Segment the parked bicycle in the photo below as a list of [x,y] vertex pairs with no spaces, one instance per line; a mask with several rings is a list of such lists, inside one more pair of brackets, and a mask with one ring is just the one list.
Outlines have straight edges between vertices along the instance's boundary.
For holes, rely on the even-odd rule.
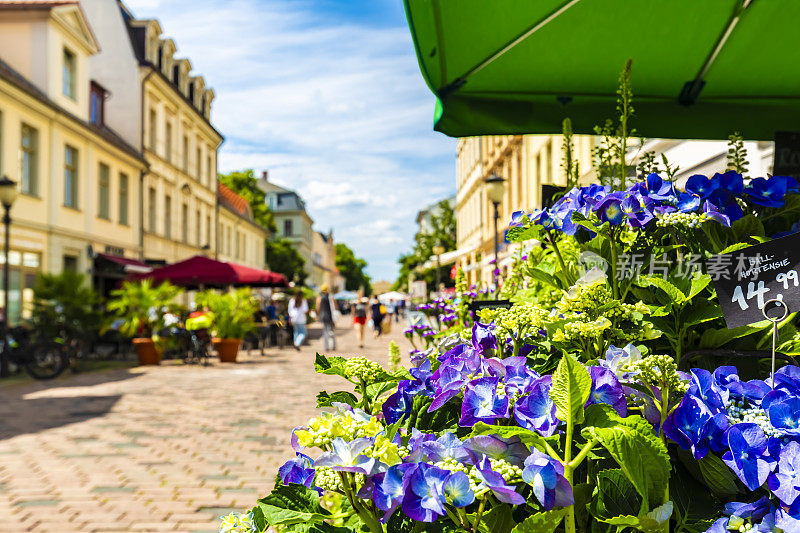
[[14,327],[9,330],[4,344],[0,340],[0,350],[8,348],[7,355],[9,362],[16,371],[23,369],[33,378],[43,380],[56,378],[68,367],[69,361],[68,355],[64,345],[52,340],[37,340],[32,338],[32,332],[24,327]]

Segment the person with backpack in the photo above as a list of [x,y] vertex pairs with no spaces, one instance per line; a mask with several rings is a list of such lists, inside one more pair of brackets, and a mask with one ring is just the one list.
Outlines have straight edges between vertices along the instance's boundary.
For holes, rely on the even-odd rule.
[[327,285],[323,284],[321,287],[321,291],[317,299],[316,308],[318,316],[323,328],[323,344],[325,350],[336,350],[336,343],[334,327],[333,309]]
[[368,301],[366,297],[361,297],[353,302],[352,306],[353,321],[356,331],[359,343],[359,348],[364,348],[364,330],[366,326],[367,319]]

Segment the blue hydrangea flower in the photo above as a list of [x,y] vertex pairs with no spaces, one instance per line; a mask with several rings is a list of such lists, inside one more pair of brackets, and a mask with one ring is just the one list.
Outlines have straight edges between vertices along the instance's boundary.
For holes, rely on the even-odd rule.
[[464,442],[464,447],[472,452],[476,463],[485,456],[491,459],[496,459],[503,460],[515,466],[522,467],[525,460],[530,453],[529,448],[522,442],[518,436],[508,437],[502,437],[495,435],[480,435],[470,438]]
[[560,422],[556,415],[556,407],[549,394],[552,384],[552,375],[544,375],[531,385],[529,394],[518,399],[514,407],[514,417],[519,425],[527,429],[536,431],[545,436],[550,436],[554,434]]
[[494,333],[495,325],[491,323],[489,324],[483,324],[477,321],[476,320],[472,328],[472,343],[475,350],[482,354],[497,350],[498,346],[497,340]]
[[691,369],[690,385],[687,394],[696,397],[702,401],[712,414],[716,414],[725,410],[729,395],[728,391],[720,387],[714,379],[711,373],[704,369]]
[[729,170],[723,173],[718,173],[713,176],[718,179],[720,187],[725,189],[735,195],[739,195],[743,192],[744,186],[744,181],[742,175],[733,170]]
[[447,514],[444,507],[445,503],[450,503],[458,507],[462,507],[468,505],[474,501],[474,494],[470,487],[468,477],[462,472],[453,473],[421,462],[405,472],[403,482],[404,493],[402,503],[403,512],[414,520],[422,522],[433,522],[439,517]]
[[711,178],[700,174],[696,174],[689,177],[686,182],[685,187],[685,192],[699,196],[701,200],[705,199],[711,195],[711,193],[718,189],[720,185],[720,181],[717,175]]
[[466,386],[459,425],[464,426],[472,426],[478,422],[492,423],[498,418],[507,418],[509,414],[509,401],[507,396],[497,391],[501,380],[497,377],[484,377],[470,381]]
[[765,207],[781,207],[784,203],[784,196],[787,194],[788,182],[785,176],[774,176],[768,179],[762,177],[751,179],[744,191],[753,203]]
[[673,195],[671,183],[662,179],[657,173],[652,173],[647,176],[645,181],[647,190],[646,194],[653,200],[661,201],[670,199]]
[[449,432],[444,434],[435,440],[428,440],[421,443],[418,447],[421,453],[421,457],[425,458],[427,461],[435,463],[450,459],[454,460],[460,463],[469,464],[474,463],[474,456],[470,449],[452,433]]
[[417,465],[410,463],[402,463],[391,467],[384,473],[379,473],[373,477],[373,500],[377,508],[385,512],[381,521],[385,523],[394,512],[401,504],[405,493],[404,478],[405,472]]
[[776,428],[790,435],[800,435],[800,398],[793,396],[782,400],[770,403],[767,412],[771,425]]
[[471,487],[469,477],[463,472],[453,472],[448,476],[443,485],[443,493],[447,502],[456,507],[464,507],[475,501],[475,494]]
[[725,189],[717,189],[708,196],[707,201],[715,207],[717,212],[723,215],[730,222],[734,222],[742,218],[744,214],[742,208],[732,193]]
[[316,472],[314,468],[312,458],[297,451],[296,458],[289,460],[279,468],[279,475],[282,483],[286,485],[293,483],[303,485],[311,489]]
[[564,467],[560,462],[538,450],[534,449],[531,454],[526,460],[522,475],[524,481],[533,487],[533,491],[536,498],[545,510],[549,510],[555,507],[562,507],[574,504],[572,488],[564,476]]
[[676,205],[677,210],[684,213],[693,211],[697,209],[701,204],[701,198],[699,195],[686,192],[687,193],[680,193],[677,198]]
[[768,488],[778,497],[782,504],[790,508],[795,507],[795,511],[800,510],[800,505],[795,505],[796,503],[800,504],[800,443],[793,441],[785,445],[781,451],[776,471],[771,474],[768,479]]
[[763,431],[756,423],[741,423],[732,426],[728,429],[727,436],[729,451],[725,452],[722,459],[737,475],[744,484],[751,490],[755,490],[766,482],[769,475],[776,466],[776,460],[766,455],[767,447],[767,438]]
[[593,366],[589,368],[592,381],[592,387],[586,406],[600,403],[607,404],[613,407],[621,417],[625,417],[627,413],[627,401],[621,384],[616,375],[608,369],[601,366]]
[[605,195],[593,208],[594,212],[596,213],[602,222],[608,222],[612,225],[620,225],[625,221],[626,216],[622,208],[622,203],[625,197],[623,192],[616,192]]
[[705,404],[698,397],[686,394],[678,406],[664,422],[663,431],[666,436],[685,450],[691,450],[696,459],[701,459],[708,453],[708,447],[703,434],[703,429],[712,416]]

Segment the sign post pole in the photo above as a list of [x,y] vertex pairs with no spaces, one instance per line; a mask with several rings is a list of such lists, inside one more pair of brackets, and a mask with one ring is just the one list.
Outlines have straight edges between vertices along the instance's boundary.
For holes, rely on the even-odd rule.
[[771,362],[771,387],[775,389],[774,377],[775,373],[776,353],[776,349],[778,333],[777,328],[779,323],[787,317],[788,313],[788,308],[781,298],[775,298],[765,302],[762,313],[765,318],[773,323]]

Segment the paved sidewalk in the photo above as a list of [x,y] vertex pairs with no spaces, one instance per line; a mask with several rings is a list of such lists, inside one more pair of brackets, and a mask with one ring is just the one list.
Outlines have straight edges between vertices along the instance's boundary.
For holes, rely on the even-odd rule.
[[[218,515],[248,507],[271,489],[279,465],[291,456],[290,430],[314,414],[316,392],[325,388],[332,390],[344,382],[338,378],[313,374],[314,351],[322,351],[318,327],[310,327],[311,344],[298,353],[291,348],[246,354],[241,363],[203,367],[171,364],[81,375],[53,382],[0,387],[0,532],[43,531],[47,532],[150,531],[218,532]],[[389,340],[395,340],[406,353],[410,345],[402,337],[402,327],[395,323],[392,333],[375,341],[369,334],[366,349],[360,350],[346,316],[337,331],[339,355],[365,355],[385,365]]]

